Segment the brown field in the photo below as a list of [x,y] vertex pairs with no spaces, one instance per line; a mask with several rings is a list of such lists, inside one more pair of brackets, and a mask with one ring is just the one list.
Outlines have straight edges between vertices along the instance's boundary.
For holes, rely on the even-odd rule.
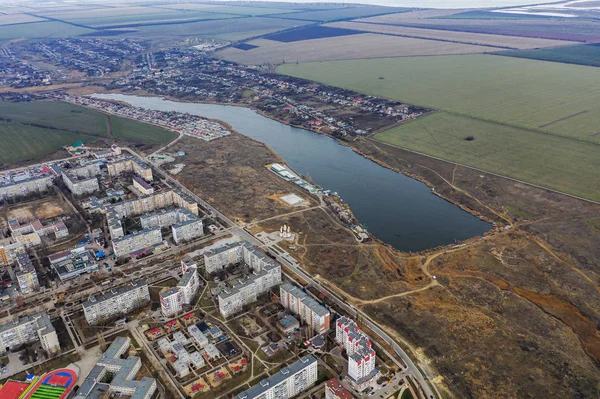
[[247,43],[260,47],[246,51],[234,48],[230,48],[217,52],[219,58],[243,64],[261,64],[268,63],[277,64],[295,62],[310,62],[393,57],[436,55],[467,54],[497,51],[497,48],[410,38],[365,33],[356,35],[309,40],[286,43],[262,39],[254,40]]
[[[135,6],[130,7],[124,6],[126,7],[104,8],[99,8],[91,10],[87,8],[83,8],[75,10],[63,10],[59,13],[52,13],[52,17],[54,18],[66,20],[78,19],[101,18],[120,16],[118,17],[129,16],[156,14],[158,18],[159,16],[166,11],[164,10],[156,8]],[[89,11],[93,11],[92,15]]]
[[365,31],[376,33],[382,33],[410,37],[428,39],[432,39],[470,44],[492,46],[519,49],[524,49],[557,46],[575,44],[574,42],[533,38],[499,35],[482,34],[463,32],[453,32],[429,29],[425,29],[397,26],[369,24],[352,22],[337,22],[326,25],[327,26]]
[[404,13],[390,14],[359,19],[355,21],[374,23],[391,24],[403,21],[423,19],[442,17],[456,14],[468,10],[452,9],[432,9],[430,10],[422,10]]
[[29,15],[23,14],[12,14],[8,15],[4,15],[0,16],[0,25],[8,25],[24,23],[44,21],[44,19]]

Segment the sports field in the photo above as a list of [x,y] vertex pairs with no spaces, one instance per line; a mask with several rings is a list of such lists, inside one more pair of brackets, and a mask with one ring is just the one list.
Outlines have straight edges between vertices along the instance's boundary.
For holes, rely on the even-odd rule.
[[517,126],[531,128],[600,143],[600,107],[598,95],[600,88],[600,69],[591,67],[488,55],[462,55],[456,56],[416,57],[343,61],[284,65],[279,67],[279,72],[356,90],[392,99]]
[[[472,119],[443,112],[439,112],[416,120],[379,134],[375,138],[387,143],[455,162],[467,165],[571,194],[600,201],[600,146],[574,140]],[[469,136],[473,136],[473,141],[464,140]]]

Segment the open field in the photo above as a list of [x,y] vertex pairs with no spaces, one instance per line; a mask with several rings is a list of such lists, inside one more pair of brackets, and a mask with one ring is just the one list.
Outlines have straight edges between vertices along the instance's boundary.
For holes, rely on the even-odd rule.
[[62,102],[52,102],[48,101],[32,102],[8,102],[4,101],[0,103],[0,117],[6,119],[10,119],[14,122],[29,124],[35,124],[57,129],[77,132],[90,133],[95,135],[108,136],[107,129],[106,120],[103,114],[86,108]]
[[221,38],[232,37],[238,40],[248,37],[252,37],[280,30],[303,26],[311,22],[272,18],[250,17],[248,18],[238,18],[227,21],[220,20],[173,24],[136,27],[137,32],[131,34],[132,36],[149,37],[157,36],[162,37],[170,35],[173,36],[190,36],[194,35],[201,36],[207,36]]
[[409,11],[409,9],[373,6],[362,6],[360,7],[345,7],[332,10],[319,10],[300,12],[289,14],[281,15],[281,17],[306,20],[323,22],[337,20],[360,18],[377,15],[395,13]]
[[0,147],[0,164],[4,164],[37,159],[41,158],[58,150],[62,147],[80,140],[91,142],[98,140],[98,137],[87,136],[71,132],[26,126],[18,123],[10,122],[0,122],[0,138],[3,144]]
[[356,30],[333,27],[326,27],[319,25],[316,26],[310,26],[285,32],[269,35],[266,39],[279,42],[285,42],[287,43],[307,40],[327,38],[359,34],[362,32]]
[[218,57],[238,63],[247,64],[313,62],[388,57],[408,57],[424,55],[456,54],[479,53],[498,50],[497,48],[401,37],[365,33],[363,34],[311,40],[289,43],[284,43],[263,39],[253,40],[248,43],[259,47],[246,51],[230,48],[217,52]]
[[[578,196],[600,201],[600,177],[597,172],[600,168],[600,146],[550,135],[472,119],[442,112],[433,114],[389,130],[376,136],[378,140],[412,150],[536,184]],[[464,140],[468,136],[474,136],[474,141]]]
[[428,9],[424,10],[419,10],[402,13],[397,13],[357,19],[358,22],[366,22],[380,24],[394,24],[401,21],[414,20],[433,18],[455,14],[460,12],[462,10],[454,9]]
[[444,110],[511,125],[541,130],[592,142],[600,142],[600,137],[594,135],[600,131],[600,104],[597,100],[597,94],[600,87],[600,69],[589,67],[489,55],[466,55],[460,56],[420,57],[301,64],[297,65],[289,64],[278,67],[279,72],[422,106]]
[[471,19],[480,20],[512,20],[519,19],[517,20],[540,19],[554,19],[551,17],[542,15],[524,14],[520,14],[501,12],[496,12],[481,10],[472,10],[454,14],[442,16],[436,16],[436,18],[441,19],[460,19],[473,20]]
[[50,21],[46,22],[38,22],[13,25],[4,25],[0,26],[0,39],[31,38],[52,38],[74,36],[91,32],[93,30],[55,21]]
[[188,4],[182,4],[160,5],[154,6],[157,8],[175,10],[197,10],[205,12],[224,13],[252,16],[256,16],[278,14],[295,12],[299,10],[294,9],[263,7],[254,7],[218,5],[190,3]]
[[595,42],[600,41],[600,32],[596,22],[577,19],[541,19],[525,20],[521,19],[507,20],[475,20],[453,19],[426,19],[410,20],[404,19],[400,16],[389,20],[372,19],[364,20],[369,22],[384,23],[401,26],[449,31],[456,31],[528,37],[585,42]]
[[128,141],[155,144],[165,144],[173,140],[177,137],[177,133],[149,124],[138,122],[130,119],[110,116],[110,123],[112,127],[112,133],[114,138]]
[[588,45],[581,45],[565,46],[557,48],[545,49],[538,49],[526,51],[510,51],[499,53],[499,55],[548,61],[582,65],[600,67],[600,44],[590,44]]
[[452,32],[436,30],[387,25],[368,24],[353,22],[336,22],[325,26],[328,26],[353,30],[420,38],[459,42],[468,44],[472,44],[520,49],[524,49],[557,46],[572,44],[574,42],[543,39],[496,35],[482,34],[478,34],[463,32]]
[[14,14],[10,15],[0,15],[0,25],[11,25],[24,23],[37,22],[44,21],[44,19],[24,14]]

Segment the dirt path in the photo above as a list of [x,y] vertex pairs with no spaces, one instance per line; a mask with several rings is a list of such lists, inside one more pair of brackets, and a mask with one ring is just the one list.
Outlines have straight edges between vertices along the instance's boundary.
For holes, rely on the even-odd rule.
[[112,126],[111,122],[110,115],[106,114],[104,114],[106,124],[107,134],[109,137],[114,138],[112,130]]

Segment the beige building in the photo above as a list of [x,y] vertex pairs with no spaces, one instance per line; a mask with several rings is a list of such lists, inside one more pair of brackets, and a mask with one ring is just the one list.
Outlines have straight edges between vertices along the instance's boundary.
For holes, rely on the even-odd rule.
[[44,312],[18,318],[11,322],[0,326],[0,354],[4,354],[8,348],[13,349],[39,340],[44,350],[51,354],[55,353],[60,350],[60,346],[56,332],[50,321],[48,314]]

